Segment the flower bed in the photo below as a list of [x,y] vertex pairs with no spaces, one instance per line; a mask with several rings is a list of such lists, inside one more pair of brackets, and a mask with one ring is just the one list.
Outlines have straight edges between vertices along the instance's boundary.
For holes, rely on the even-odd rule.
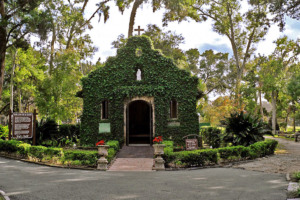
[[238,160],[252,159],[269,155],[274,154],[275,149],[278,143],[277,141],[273,140],[267,140],[255,143],[247,147],[241,146],[235,146],[222,148],[212,149],[207,149],[190,151],[186,151],[174,152],[173,149],[173,142],[169,141],[165,141],[163,142],[166,146],[164,150],[165,154],[163,156],[167,166],[184,167],[197,167],[216,164],[220,162],[226,162]]
[[[70,165],[77,166],[83,166],[96,167],[98,158],[99,158],[97,150],[77,150],[57,148],[40,146],[32,146],[29,144],[14,140],[6,141],[0,139],[0,152],[1,152],[14,157],[32,160],[39,162],[45,162],[51,164],[58,164],[70,166]],[[110,147],[108,150],[108,154],[107,159],[109,163],[114,158],[120,147],[118,141],[108,141],[107,143]]]

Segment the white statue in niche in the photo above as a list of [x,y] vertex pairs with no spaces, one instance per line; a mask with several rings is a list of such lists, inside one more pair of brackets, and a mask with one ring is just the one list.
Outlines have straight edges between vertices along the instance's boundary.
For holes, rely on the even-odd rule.
[[141,71],[142,70],[138,69],[136,75],[137,81],[141,81]]

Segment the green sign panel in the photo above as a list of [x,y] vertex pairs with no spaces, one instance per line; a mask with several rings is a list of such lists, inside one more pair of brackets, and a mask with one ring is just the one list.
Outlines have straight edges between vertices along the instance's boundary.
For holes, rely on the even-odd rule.
[[174,122],[168,122],[168,126],[171,127],[179,127],[180,126],[180,122],[172,121]]
[[110,123],[99,123],[99,133],[110,133],[111,132]]

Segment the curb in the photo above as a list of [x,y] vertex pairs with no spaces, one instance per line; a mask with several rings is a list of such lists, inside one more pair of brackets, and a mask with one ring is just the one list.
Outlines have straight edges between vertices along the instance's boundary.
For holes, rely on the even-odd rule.
[[300,200],[299,198],[297,198],[298,194],[298,189],[300,188],[299,183],[295,182],[289,182],[289,184],[287,190],[287,195],[288,199],[290,198],[298,200],[297,199],[299,199]]
[[300,188],[300,184],[297,182],[295,182],[291,181],[291,178],[290,173],[287,173],[286,176],[286,180],[289,182],[287,190],[287,200],[300,200],[300,198],[296,196],[298,196],[298,189]]
[[56,165],[44,163],[32,161],[24,159],[20,159],[15,157],[6,155],[1,155],[0,153],[0,157],[6,158],[9,159],[21,161],[25,162],[39,165],[44,166],[52,167],[56,168],[73,169],[81,170],[96,171],[100,171],[98,170],[96,169],[98,168],[87,168],[89,167],[85,168],[81,167],[65,166]]
[[7,196],[6,196],[4,191],[0,190],[0,194],[4,197],[5,200],[9,200],[11,199]]

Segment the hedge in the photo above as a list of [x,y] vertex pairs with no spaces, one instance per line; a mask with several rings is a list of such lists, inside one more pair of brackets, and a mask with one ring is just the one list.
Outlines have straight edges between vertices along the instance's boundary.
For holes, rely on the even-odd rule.
[[7,141],[0,139],[0,150],[12,153],[15,152],[17,152],[18,148],[16,147],[23,142],[20,141],[12,140]]
[[226,161],[234,159],[252,159],[269,155],[274,154],[278,142],[274,140],[267,140],[255,143],[247,147],[241,146],[236,146],[214,149],[209,149],[189,151],[174,152],[168,140],[163,143],[168,144],[164,149],[165,153],[163,157],[167,165],[171,163],[179,163],[185,166],[196,166],[194,167],[203,166],[209,164],[217,164],[222,158],[222,161]]
[[42,160],[44,156],[44,153],[47,148],[48,147],[40,146],[31,146],[29,149],[28,155],[32,157],[34,157],[40,160]]
[[[29,158],[30,157],[38,159],[39,161],[44,160],[50,160],[55,157],[61,162],[67,164],[78,165],[97,166],[97,161],[99,157],[98,155],[98,151],[92,150],[94,151],[86,150],[73,150],[71,149],[65,150],[61,148],[57,148],[40,146],[32,146],[29,144],[14,140],[7,141],[0,139],[0,151],[11,153],[16,153],[21,156],[25,158]],[[120,148],[118,141],[108,141],[107,144],[111,146],[108,150],[108,154],[107,159],[109,163],[113,159]]]
[[73,161],[77,160],[82,162],[83,165],[91,165],[93,166],[97,164],[98,156],[98,152],[96,151],[78,150],[65,150],[64,153],[64,162],[69,161]]
[[174,155],[178,161],[179,161],[183,164],[190,167],[193,166],[204,166],[204,165],[209,163],[216,164],[218,161],[218,151],[215,149],[206,149],[208,150],[203,150],[187,151],[175,152]]

